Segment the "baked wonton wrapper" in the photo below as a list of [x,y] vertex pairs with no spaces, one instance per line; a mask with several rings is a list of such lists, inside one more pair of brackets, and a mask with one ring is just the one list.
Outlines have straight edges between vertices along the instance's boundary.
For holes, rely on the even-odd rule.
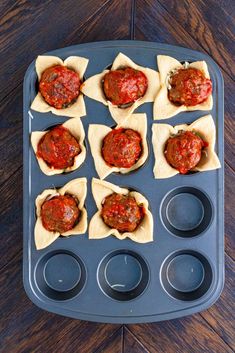
[[123,67],[130,67],[142,71],[146,76],[148,80],[148,87],[146,92],[144,96],[133,103],[130,107],[124,108],[120,108],[112,104],[105,96],[103,91],[102,82],[105,74],[109,72],[109,70],[105,70],[101,73],[95,75],[86,80],[83,84],[81,89],[84,94],[89,97],[102,103],[108,107],[111,115],[118,124],[122,122],[131,115],[136,108],[142,104],[149,102],[153,102],[160,87],[159,77],[159,73],[152,69],[140,66],[134,63],[130,58],[120,52],[115,59],[111,68],[111,70],[116,70]]
[[[38,56],[35,63],[38,80],[40,81],[42,73],[48,68],[57,65],[62,65],[68,68],[73,70],[79,74],[80,80],[82,80],[88,64],[89,60],[85,58],[77,56],[70,56],[64,61],[58,57],[54,56]],[[40,92],[38,92],[31,105],[31,109],[37,111],[44,113],[51,112],[56,115],[70,117],[80,117],[86,115],[86,110],[83,95],[81,91],[76,101],[68,107],[63,109],[57,109],[49,105],[44,99]]]
[[140,135],[142,139],[142,153],[139,159],[132,167],[128,168],[124,168],[112,167],[107,164],[103,158],[102,153],[102,146],[104,137],[112,130],[110,127],[104,125],[94,124],[90,124],[88,132],[88,138],[90,145],[91,151],[94,161],[96,170],[100,178],[103,179],[113,172],[119,172],[124,174],[136,169],[140,167],[146,160],[148,156],[148,147],[146,139],[147,131],[147,119],[146,114],[132,114],[129,119],[117,125],[115,129],[123,128],[127,129],[131,129],[137,131]]
[[39,166],[43,173],[49,176],[57,174],[60,174],[64,172],[68,172],[72,171],[76,169],[84,162],[86,155],[86,150],[84,145],[84,141],[85,135],[84,129],[80,119],[78,118],[71,118],[61,125],[68,129],[72,135],[76,138],[79,143],[81,151],[74,159],[74,165],[65,169],[60,169],[50,168],[46,162],[41,158],[37,157],[37,152],[38,144],[40,140],[48,131],[36,131],[31,133],[31,140],[32,146],[36,156]]
[[[158,55],[157,60],[160,77],[160,83],[161,87],[155,99],[153,107],[153,116],[155,120],[166,119],[176,115],[181,112],[185,111],[206,110],[211,110],[213,106],[213,101],[212,94],[208,97],[206,101],[202,103],[195,106],[187,106],[183,105],[179,106],[172,104],[168,98],[168,94],[167,81],[169,77],[170,72],[173,70],[184,67],[179,61],[169,56],[162,55]],[[210,78],[207,65],[205,61],[197,61],[189,64],[188,67],[197,69],[203,72],[206,78]]]
[[[57,239],[60,235],[64,236],[84,234],[87,229],[87,212],[85,208],[84,209],[84,204],[87,192],[87,178],[78,178],[71,181],[66,184],[61,188],[57,190],[55,189],[46,189],[37,197],[35,202],[37,219],[34,232],[36,249],[40,250],[48,246]],[[59,232],[51,232],[44,228],[41,219],[41,207],[44,202],[48,197],[53,196],[60,195],[64,195],[69,194],[75,196],[79,202],[78,207],[81,212],[80,214],[79,221],[76,226],[72,229],[66,232],[60,234]]]
[[216,135],[216,131],[214,121],[211,115],[207,115],[196,120],[190,125],[182,124],[174,127],[170,125],[166,124],[154,124],[152,128],[152,139],[153,147],[155,158],[155,163],[153,171],[155,179],[168,178],[174,176],[180,172],[171,166],[167,161],[164,154],[165,148],[166,143],[169,137],[176,134],[181,130],[188,131],[192,131],[199,134],[205,142],[206,141],[209,145],[202,152],[201,159],[195,168],[192,169],[192,171],[207,171],[217,169],[221,167],[219,159],[214,150],[215,144]]
[[[137,192],[131,191],[130,193],[128,189],[121,188],[111,183],[94,178],[93,177],[92,184],[92,190],[93,196],[95,200],[98,211],[92,218],[89,225],[89,239],[99,239],[108,237],[109,235],[113,235],[122,240],[126,238],[129,238],[134,241],[140,243],[145,243],[153,241],[153,218],[151,213],[148,208],[148,202],[146,198],[141,194]],[[134,232],[128,232],[120,233],[117,229],[111,228],[105,224],[101,216],[102,203],[105,197],[113,193],[117,193],[125,195],[129,194],[135,198],[138,204],[143,204],[146,213],[142,221],[138,226]]]

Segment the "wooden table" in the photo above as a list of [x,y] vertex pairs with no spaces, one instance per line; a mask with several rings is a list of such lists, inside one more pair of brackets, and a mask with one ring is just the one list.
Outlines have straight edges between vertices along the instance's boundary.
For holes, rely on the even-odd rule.
[[[235,351],[235,341],[233,336],[234,314],[232,284],[235,260],[234,214],[235,204],[234,185],[235,175],[233,134],[234,128],[234,106],[233,81],[234,75],[233,56],[234,24],[233,17],[235,8],[233,0],[132,0],[50,0],[46,1],[28,0],[2,0],[0,6],[1,19],[0,26],[1,61],[0,122],[1,131],[0,140],[0,153],[1,157],[0,176],[1,214],[0,283],[1,289],[0,310],[1,314],[0,353],[33,352],[48,353],[123,352],[127,353],[160,352],[169,353],[174,352],[200,352],[219,353]],[[225,242],[226,278],[225,287],[221,297],[209,310],[189,317],[160,323],[132,325],[114,325],[85,322],[62,317],[42,311],[29,301],[24,291],[22,280],[22,81],[27,67],[36,56],[50,50],[79,43],[112,39],[132,39],[147,40],[184,46],[207,53],[213,57],[223,72],[225,83],[225,172],[226,176],[225,201],[226,238]]]

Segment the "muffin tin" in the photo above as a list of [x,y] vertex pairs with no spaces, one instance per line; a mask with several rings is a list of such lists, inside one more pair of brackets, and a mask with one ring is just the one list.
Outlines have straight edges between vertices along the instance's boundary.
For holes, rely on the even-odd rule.
[[[142,167],[126,175],[114,173],[104,179],[117,185],[139,191],[148,199],[154,220],[154,242],[141,244],[128,240],[119,240],[111,236],[100,240],[89,240],[87,234],[58,239],[44,250],[37,251],[34,244],[35,208],[35,199],[45,188],[60,187],[74,178],[86,177],[88,182],[88,192],[85,204],[89,221],[97,209],[91,191],[91,178],[97,176],[87,137],[88,124],[104,124],[111,127],[116,126],[106,107],[95,101],[85,97],[87,116],[81,118],[86,134],[86,142],[87,155],[84,163],[76,170],[66,174],[46,176],[40,170],[30,143],[30,132],[38,130],[46,130],[51,127],[65,122],[67,118],[30,110],[31,103],[36,94],[37,82],[34,61],[29,67],[24,78],[24,254],[23,265],[24,287],[30,299],[37,305],[46,310],[66,316],[91,321],[117,323],[135,323],[160,321],[184,316],[206,309],[217,300],[223,288],[224,276],[224,213],[223,186],[224,178],[223,155],[223,80],[219,68],[209,56],[196,51],[174,46],[149,42],[129,41],[109,41],[78,45],[53,51],[46,54],[59,56],[64,59],[72,54],[88,58],[89,62],[84,78],[90,77],[108,67],[119,52],[124,53],[139,65],[157,69],[156,56],[160,54],[172,56],[182,62],[187,61],[206,60],[213,83],[213,94],[214,104],[211,113],[215,121],[217,131],[216,148],[222,167],[213,171],[180,175],[167,179],[154,179],[153,174],[154,157],[151,142],[151,127],[155,122],[152,115],[153,105],[149,103],[143,105],[134,112],[146,112],[148,120],[148,133],[149,157]],[[208,112],[199,111],[182,113],[166,121],[174,126],[181,123],[191,123]]]

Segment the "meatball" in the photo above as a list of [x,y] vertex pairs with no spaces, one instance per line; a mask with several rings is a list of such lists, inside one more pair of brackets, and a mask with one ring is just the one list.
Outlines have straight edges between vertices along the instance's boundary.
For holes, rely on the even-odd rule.
[[140,134],[134,130],[130,129],[118,128],[120,129],[114,129],[108,133],[105,137],[103,141],[102,152],[103,157],[107,164],[120,168],[129,168],[133,166],[139,159],[142,152],[142,140]]
[[41,218],[43,226],[49,231],[63,233],[71,229],[77,224],[80,213],[77,203],[74,197],[69,195],[60,195],[52,198],[44,202],[41,208]]
[[104,78],[103,87],[106,98],[114,105],[119,106],[135,102],[139,98],[143,97],[146,92],[148,85],[148,81],[146,77],[143,72],[127,67],[127,68],[115,70],[111,70],[105,74]]
[[182,174],[186,174],[190,170],[194,168],[199,162],[201,158],[201,153],[203,148],[209,145],[204,141],[196,134],[190,131],[181,131],[178,135],[168,138],[165,148],[165,156],[168,162],[171,166],[175,168]]
[[170,88],[168,91],[168,97],[171,102],[176,105],[194,106],[204,102],[212,92],[212,81],[204,76],[204,74],[200,70],[193,68],[189,68],[185,69],[180,69],[175,72],[171,76],[169,80]]
[[102,205],[102,209],[101,214],[104,221],[109,227],[114,228],[121,232],[133,232],[138,226],[142,220],[144,216],[144,209],[142,205],[138,205],[134,197],[129,195],[125,195],[114,193],[105,198]]
[[80,146],[78,142],[75,138],[69,131],[61,125],[54,128],[49,131],[43,136],[39,142],[37,150],[37,156],[42,159],[51,167],[58,169],[66,169],[67,167],[71,167],[74,163],[74,157],[78,155],[81,151]]
[[51,106],[57,109],[65,108],[74,103],[77,98],[79,94],[79,89],[81,84],[80,79],[78,74],[72,70],[64,66],[60,65],[56,65],[45,70],[42,74],[39,84],[39,90],[43,97],[46,102]]

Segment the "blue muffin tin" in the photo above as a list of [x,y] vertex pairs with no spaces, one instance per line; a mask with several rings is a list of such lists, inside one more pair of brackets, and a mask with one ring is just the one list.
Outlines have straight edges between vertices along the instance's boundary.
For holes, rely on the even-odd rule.
[[[85,97],[87,116],[81,118],[85,129],[87,154],[85,162],[78,170],[63,175],[46,176],[40,170],[30,143],[30,135],[32,131],[43,130],[62,123],[68,119],[48,113],[40,113],[29,109],[36,94],[37,80],[34,61],[29,67],[24,78],[24,240],[23,279],[26,293],[37,306],[51,312],[79,319],[99,322],[120,323],[133,323],[152,322],[171,319],[195,313],[206,309],[218,299],[222,290],[224,281],[224,195],[223,136],[223,79],[219,68],[210,57],[202,53],[180,47],[151,42],[131,41],[109,41],[78,45],[53,51],[46,54],[59,56],[63,59],[74,54],[90,59],[85,75],[85,79],[100,72],[111,64],[118,53],[122,52],[138,64],[157,70],[156,56],[160,54],[172,56],[180,61],[206,60],[213,83],[213,109],[209,113],[213,116],[216,126],[216,148],[222,167],[213,171],[176,176],[168,179],[154,179],[153,174],[154,157],[151,141],[151,128],[154,123],[152,113],[153,107],[152,103],[145,103],[134,112],[146,112],[148,120],[148,130],[149,156],[145,164],[139,169],[127,175],[112,174],[105,179],[117,185],[134,189],[145,195],[149,202],[154,221],[154,241],[146,244],[139,244],[127,239],[121,241],[112,236],[99,240],[89,240],[87,234],[65,238],[60,237],[52,244],[43,250],[37,251],[34,243],[35,207],[35,199],[44,189],[62,186],[73,178],[86,177],[88,182],[88,191],[85,204],[89,221],[96,211],[96,207],[91,191],[91,178],[97,176],[87,137],[88,124],[98,123],[113,127],[115,123],[106,107],[100,103]],[[195,111],[182,113],[174,117],[160,122],[176,125],[184,123],[190,123],[209,112]]]

